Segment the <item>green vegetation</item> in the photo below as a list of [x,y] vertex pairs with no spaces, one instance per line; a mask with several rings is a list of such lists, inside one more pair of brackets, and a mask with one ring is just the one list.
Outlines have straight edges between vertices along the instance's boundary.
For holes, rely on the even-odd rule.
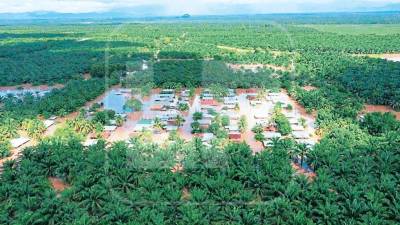
[[366,115],[365,116],[361,122],[361,126],[362,128],[366,128],[369,133],[373,135],[379,135],[386,134],[390,132],[400,132],[400,122],[396,120],[395,116],[393,114],[389,113],[371,113]]
[[0,158],[4,158],[10,156],[11,152],[10,150],[11,148],[10,143],[6,141],[2,141],[1,143],[0,141]]
[[182,112],[188,111],[189,109],[189,105],[186,103],[180,103],[178,106],[178,110]]
[[193,115],[193,119],[197,121],[197,120],[201,120],[203,118],[203,114],[200,112],[195,112]]
[[126,103],[125,105],[130,108],[137,112],[137,111],[141,111],[142,110],[142,106],[143,104],[140,100],[133,98],[135,99],[129,99]]
[[56,89],[43,97],[36,98],[31,95],[27,95],[22,99],[11,97],[3,99],[4,105],[2,111],[10,117],[20,121],[26,118],[36,117],[37,115],[41,115],[48,117],[52,115],[63,116],[73,112],[85,104],[85,103],[94,99],[105,91],[104,80],[96,79],[85,81],[69,81],[63,89]]
[[377,104],[388,105],[397,110],[400,110],[400,81],[399,77],[400,71],[400,63],[391,62],[381,59],[367,59],[360,63],[348,66],[343,74],[340,78],[340,81],[348,90],[364,99],[371,104]]
[[[303,158],[316,167],[317,176],[312,183],[302,176],[294,176],[290,163],[291,154],[288,149],[297,147],[289,141],[280,141],[270,150],[253,156],[248,146],[241,144],[230,145],[223,150],[209,149],[201,147],[194,141],[186,145],[178,144],[163,149],[133,139],[133,147],[128,147],[121,142],[108,149],[101,143],[85,151],[79,143],[71,142],[67,144],[49,143],[24,151],[22,160],[18,167],[14,167],[12,162],[5,165],[0,184],[0,203],[1,223],[6,224],[11,221],[17,224],[36,223],[40,220],[45,223],[64,224],[75,224],[84,219],[89,224],[112,224],[134,222],[140,224],[150,223],[157,221],[167,224],[185,223],[194,224],[205,223],[274,224],[284,220],[285,223],[332,224],[357,222],[367,224],[377,220],[382,224],[394,224],[398,219],[397,175],[399,155],[397,151],[392,151],[400,137],[381,137],[377,138],[361,132],[355,137],[349,126],[336,129],[316,147],[312,154]],[[47,177],[59,177],[72,186],[59,195],[51,187]],[[172,173],[171,168],[178,163],[183,164],[184,171]],[[27,193],[37,201],[30,202]],[[117,197],[124,199],[123,203],[116,201]],[[352,193],[350,203],[348,194]],[[36,210],[37,206],[43,210]],[[176,157],[177,154],[185,157]]]
[[264,131],[263,127],[261,125],[257,125],[253,127],[252,130],[252,131],[255,135],[254,137],[256,141],[257,141],[261,142],[265,140],[265,137],[263,133]]
[[248,126],[247,117],[243,115],[239,118],[238,126],[241,133],[244,133],[247,129]]
[[27,132],[28,136],[36,140],[41,140],[43,137],[44,133],[46,130],[46,128],[44,124],[41,120],[35,119],[24,119],[26,120],[22,121],[21,128],[25,131]]
[[292,129],[289,121],[287,117],[282,113],[282,109],[280,104],[278,103],[275,107],[274,109],[273,120],[276,125],[277,128],[280,133],[285,136],[285,135],[289,135],[292,131]]
[[32,95],[28,94],[20,98],[13,96],[9,96],[1,100],[4,105],[0,109],[0,135],[1,133],[0,144],[1,148],[7,148],[3,146],[9,146],[7,141],[13,138],[17,137],[19,129],[26,131],[30,137],[38,140],[42,139],[45,128],[43,123],[37,119],[40,116],[49,117],[53,115],[63,116],[76,111],[81,107],[85,105],[85,103],[94,99],[105,91],[104,81],[100,79],[93,79],[85,81],[81,80],[69,81],[63,89],[54,89],[49,93],[42,97],[35,97]]
[[344,35],[350,34],[351,35],[391,35],[400,34],[400,27],[396,24],[341,24],[333,25],[335,24],[323,25],[318,25],[314,24],[312,25],[305,25],[308,27],[316,29],[322,32],[329,32],[336,33]]
[[[126,143],[116,143],[108,147],[102,141],[87,149],[80,144],[89,133],[99,133],[115,114],[109,111],[98,111],[99,105],[93,106],[94,120],[88,121],[81,115],[56,131],[53,138],[46,138],[37,146],[24,150],[21,160],[6,163],[0,178],[0,224],[396,224],[399,220],[400,125],[391,114],[372,113],[359,120],[358,116],[364,103],[385,104],[399,110],[400,94],[399,63],[356,56],[362,54],[400,52],[400,40],[397,24],[360,26],[351,31],[350,25],[332,26],[303,26],[288,24],[279,27],[262,22],[243,25],[235,23],[125,24],[115,33],[116,24],[0,27],[0,85],[17,85],[27,83],[64,83],[65,87],[40,97],[28,95],[21,98],[8,96],[0,99],[0,158],[10,155],[10,139],[18,136],[18,130],[23,129],[34,139],[42,139],[43,125],[37,118],[47,118],[52,115],[64,116],[75,111],[104,92],[110,86],[121,82],[122,86],[135,89],[135,93],[148,97],[153,87],[180,88],[189,87],[192,97],[196,86],[210,88],[219,97],[225,96],[227,88],[247,88],[256,87],[272,90],[287,89],[289,95],[317,117],[317,128],[322,140],[311,150],[305,145],[298,145],[290,137],[273,141],[273,147],[254,155],[247,144],[228,144],[226,130],[222,127],[229,124],[225,118],[216,115],[208,130],[217,136],[209,148],[202,145],[198,137],[186,144],[171,132],[169,145],[160,147],[152,143],[152,134],[147,131],[142,132],[128,147]],[[309,165],[316,175],[313,179],[295,173],[291,165],[295,157]],[[278,129],[284,136],[291,133],[290,123],[278,108],[273,116]],[[227,63],[268,65],[270,69],[265,68],[255,71],[229,68]],[[60,178],[70,185],[65,191],[54,190],[49,183],[48,177]],[[203,118],[202,113],[194,113],[191,126],[193,134],[204,132],[198,121]],[[252,128],[257,141],[264,141],[263,128],[259,126]],[[379,14],[362,19],[365,23],[374,23],[387,15]],[[156,119],[153,127],[158,130],[165,129],[162,120]],[[242,132],[247,128],[247,121],[240,117],[239,127]],[[133,108],[139,108],[139,102],[133,100],[127,103]],[[303,22],[320,17],[316,15],[305,15]],[[92,79],[83,80],[81,75],[90,72]],[[330,21],[343,23],[344,18],[335,18]],[[314,90],[303,90],[306,85],[315,86]],[[183,118],[178,118],[178,128],[183,124]],[[179,164],[183,169],[179,171],[172,170]],[[287,21],[294,21],[295,16],[288,16]],[[376,34],[381,27],[383,36]],[[145,58],[148,68],[142,67]],[[397,21],[391,17],[386,22]]]

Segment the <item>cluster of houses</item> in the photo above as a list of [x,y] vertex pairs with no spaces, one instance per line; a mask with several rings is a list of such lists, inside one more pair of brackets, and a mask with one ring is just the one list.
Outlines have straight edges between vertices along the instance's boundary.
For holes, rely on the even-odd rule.
[[[279,103],[282,107],[282,113],[288,120],[293,131],[289,136],[293,137],[298,143],[303,143],[313,147],[316,143],[312,138],[313,129],[308,129],[307,122],[302,118],[301,114],[291,107],[291,101],[287,95],[280,93],[270,93],[265,96],[260,95],[257,89],[246,89],[245,95],[250,105],[253,116],[256,125],[261,125],[264,130],[263,135],[265,139],[264,146],[271,146],[274,138],[282,138],[282,134],[278,132],[273,120],[274,106]],[[238,112],[240,105],[239,99],[244,96],[238,96],[235,90],[229,88],[225,97],[217,97],[210,89],[204,89],[201,94],[199,101],[195,101],[196,105],[195,109],[202,113],[202,117],[198,122],[202,131],[207,131],[200,135],[204,143],[209,143],[215,138],[214,134],[208,132],[209,128],[213,121],[216,115],[229,119],[229,125],[224,127],[231,141],[238,141],[242,140],[242,134],[239,127],[240,115]],[[145,130],[152,131],[159,127],[160,122],[162,125],[162,129],[166,131],[176,131],[183,124],[177,122],[178,117],[184,118],[183,114],[180,110],[180,105],[185,104],[189,105],[190,97],[190,90],[182,90],[179,94],[173,89],[163,89],[157,94],[152,96],[150,104],[144,111],[144,114],[140,120],[135,122],[132,132],[141,132]],[[117,129],[116,121],[111,121],[108,125],[104,127],[105,134],[113,132]],[[271,106],[266,108],[257,106],[266,104]],[[121,117],[126,118],[124,113]]]
[[152,104],[151,109],[153,111],[165,111],[171,109],[177,109],[179,103],[178,98],[175,94],[175,91],[171,89],[165,89],[161,91],[160,94],[156,95],[154,100],[154,104]]
[[[213,119],[217,113],[225,117],[229,118],[229,125],[224,127],[228,133],[229,139],[233,141],[240,140],[242,136],[238,125],[239,115],[235,110],[239,107],[239,102],[238,97],[233,89],[228,89],[228,94],[221,99],[217,99],[214,95],[209,89],[205,89],[202,94],[200,102],[202,115],[203,119],[199,120],[200,126],[203,130],[207,130],[212,123]],[[210,141],[214,139],[214,134],[210,133],[203,133],[202,136],[202,141],[205,143],[210,143]]]
[[[297,110],[290,107],[290,101],[287,95],[279,93],[269,93],[265,99],[273,105],[280,104],[283,109],[282,113],[288,120],[290,124],[292,131],[291,136],[295,139],[297,143],[307,144],[309,147],[313,147],[316,143],[312,138],[312,132],[307,127],[307,122],[301,115]],[[272,146],[272,139],[277,138],[281,138],[282,136],[276,129],[272,121],[268,121],[268,118],[271,118],[273,112],[271,111],[266,114],[267,115],[258,114],[255,116],[259,123],[265,127],[265,131],[263,134],[265,138],[264,146]]]
[[150,108],[151,113],[144,115],[144,118],[137,122],[134,128],[134,132],[139,132],[145,130],[153,130],[154,126],[155,119],[157,118],[161,121],[164,126],[166,131],[173,131],[178,129],[177,120],[178,116],[182,116],[179,110],[179,105],[184,104],[189,104],[189,90],[183,90],[178,97],[174,89],[164,89],[158,94],[154,96],[154,99]]

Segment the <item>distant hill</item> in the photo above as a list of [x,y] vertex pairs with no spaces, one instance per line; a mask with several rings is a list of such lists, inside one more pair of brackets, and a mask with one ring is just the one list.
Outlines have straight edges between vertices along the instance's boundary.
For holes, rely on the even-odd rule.
[[[217,15],[193,16],[189,14],[185,14],[177,17],[158,17],[150,14],[144,13],[140,16],[134,16],[129,10],[125,10],[97,13],[80,13],[76,14],[72,13],[41,12],[23,13],[6,13],[0,14],[0,25],[11,24],[38,23],[60,23],[109,22],[113,23],[118,22],[144,22],[148,21],[163,22],[178,22],[182,21],[201,22],[241,22],[245,21],[258,22],[270,22],[288,24],[315,24],[332,23],[336,24],[347,23],[359,23],[363,24],[384,23],[400,23],[400,4],[395,4],[389,8],[399,7],[399,11],[354,12],[319,13],[297,13],[275,14],[240,15]],[[381,9],[386,9],[386,7]]]

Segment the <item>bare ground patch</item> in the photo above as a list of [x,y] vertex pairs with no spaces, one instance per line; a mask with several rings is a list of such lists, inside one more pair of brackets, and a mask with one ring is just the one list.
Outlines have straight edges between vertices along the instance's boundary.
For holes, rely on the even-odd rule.
[[397,120],[400,120],[400,112],[396,112],[395,110],[388,106],[380,105],[370,105],[366,104],[364,107],[363,113],[381,112],[382,113],[388,112],[393,113],[396,117]]
[[302,86],[303,90],[308,91],[318,90],[318,88],[314,86],[308,85],[303,87]]
[[232,64],[228,63],[227,66],[233,70],[237,71],[242,70],[250,70],[255,71],[266,68],[272,69],[274,70],[289,71],[289,68],[282,66],[275,65],[271,64]]
[[385,59],[389,61],[398,62],[400,62],[400,53],[386,53],[382,54],[355,54],[352,56],[367,57],[374,58]]
[[224,50],[233,52],[238,53],[253,53],[256,51],[253,49],[247,49],[234,47],[222,45],[218,45],[217,48]]
[[66,183],[61,179],[54,177],[49,177],[48,179],[51,184],[53,189],[58,192],[61,192],[65,190],[66,189],[70,188],[70,185]]
[[9,91],[23,89],[33,89],[43,91],[47,91],[52,89],[53,88],[62,88],[65,86],[62,84],[56,84],[52,86],[46,85],[41,85],[35,86],[31,84],[21,84],[23,85],[7,86],[2,86],[0,87],[0,91]]

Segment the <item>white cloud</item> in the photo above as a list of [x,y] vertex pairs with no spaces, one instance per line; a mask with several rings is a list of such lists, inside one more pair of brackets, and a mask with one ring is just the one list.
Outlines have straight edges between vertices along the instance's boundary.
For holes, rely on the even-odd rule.
[[0,13],[18,13],[23,12],[46,11],[51,11],[65,13],[79,13],[101,11],[105,11],[110,9],[109,4],[101,1],[95,0],[33,0],[2,0],[0,3]]
[[354,6],[381,6],[391,3],[400,3],[400,0],[326,0],[324,1],[318,0],[230,0],[0,0],[0,13],[11,12],[56,11],[54,12],[72,13],[95,12],[100,12],[107,11],[118,8],[127,9],[131,7],[140,7],[152,5],[160,6],[160,14],[167,15],[174,15],[183,13],[200,14],[217,14],[240,13],[285,12],[291,12],[304,11],[305,6],[311,9],[310,11],[351,8]]

